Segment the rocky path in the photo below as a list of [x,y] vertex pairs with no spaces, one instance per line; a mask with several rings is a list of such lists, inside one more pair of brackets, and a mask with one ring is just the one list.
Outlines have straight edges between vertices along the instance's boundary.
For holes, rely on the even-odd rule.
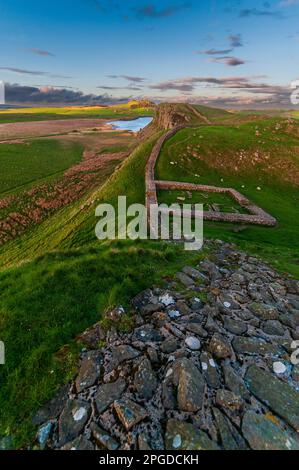
[[54,449],[82,449],[201,450],[272,449],[299,450],[299,352],[299,294],[299,282],[283,277],[262,262],[220,241],[208,243],[210,254],[206,260],[195,266],[185,266],[163,289],[154,287],[139,294],[132,301],[134,324],[133,330],[126,334],[118,332],[116,327],[124,314],[122,306],[106,313],[105,323],[111,325],[107,331],[100,322],[86,331],[79,338],[87,346],[82,351],[79,372],[74,381],[60,390],[59,395],[39,411],[33,420],[39,427],[37,439],[39,447]]

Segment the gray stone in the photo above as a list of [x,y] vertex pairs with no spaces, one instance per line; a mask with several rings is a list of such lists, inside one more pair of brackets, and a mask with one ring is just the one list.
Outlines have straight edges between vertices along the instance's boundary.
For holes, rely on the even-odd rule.
[[119,443],[108,433],[93,422],[92,422],[90,426],[91,431],[94,439],[99,447],[102,449],[114,450],[118,449],[119,445]]
[[234,319],[227,316],[225,316],[224,321],[224,328],[230,332],[231,333],[237,335],[241,335],[247,332],[247,325],[244,323],[240,321],[234,320]]
[[68,397],[68,392],[70,388],[69,383],[61,388],[55,396],[45,405],[39,410],[33,418],[32,421],[34,425],[39,425],[44,423],[47,421],[53,420],[58,417],[58,416],[62,411],[67,401]]
[[242,398],[239,396],[230,391],[222,389],[218,389],[216,395],[216,404],[221,407],[227,409],[234,412],[235,411],[241,411],[244,405]]
[[193,333],[203,338],[205,338],[209,335],[208,334],[204,328],[198,323],[190,323],[188,324],[187,324],[186,328],[188,331]]
[[271,356],[276,354],[279,352],[279,348],[276,345],[267,343],[260,338],[252,337],[235,337],[232,342],[233,347],[237,354],[257,355],[264,356]]
[[232,351],[230,343],[225,339],[222,335],[215,333],[212,338],[209,344],[209,350],[213,356],[219,359],[223,359],[228,358],[232,356]]
[[183,273],[192,278],[195,280],[200,280],[205,281],[207,280],[206,276],[196,269],[192,267],[188,266],[187,266],[182,269]]
[[136,403],[128,399],[124,399],[122,400],[118,400],[114,402],[114,408],[116,412],[118,417],[127,431],[128,431],[138,423],[143,420],[147,417],[147,413],[145,409]]
[[253,365],[248,369],[245,377],[245,381],[249,390],[261,401],[293,427],[299,433],[299,392],[297,391],[288,384],[283,382],[271,373],[265,371],[258,367]]
[[213,412],[215,419],[216,425],[221,441],[222,447],[223,445],[224,450],[247,450],[248,448],[244,440],[240,434],[236,430],[225,415],[217,408],[213,408]]
[[60,450],[66,450],[70,451],[71,450],[76,450],[89,451],[94,450],[94,446],[87,438],[82,435],[81,435],[72,441],[64,445]]
[[189,336],[185,339],[185,343],[188,348],[194,351],[196,351],[200,349],[201,345],[200,341],[195,337],[191,336]]
[[166,450],[172,451],[177,450],[186,450],[190,451],[195,450],[219,450],[218,445],[210,439],[206,433],[198,429],[194,426],[188,423],[179,421],[172,419],[168,419],[167,423],[165,439],[165,446]]
[[117,367],[123,362],[128,360],[132,360],[140,355],[140,352],[134,348],[128,345],[124,344],[124,345],[115,346],[111,347],[111,352],[112,356],[110,364],[110,367],[108,368],[108,372],[111,371]]
[[138,449],[142,451],[148,451],[152,450],[148,442],[148,440],[144,433],[142,433],[138,435]]
[[53,426],[53,422],[49,422],[47,423],[41,427],[39,429],[37,433],[37,440],[39,444],[41,449],[43,450],[45,447],[51,433]]
[[205,379],[209,386],[215,389],[219,388],[220,384],[220,378],[217,369],[217,367],[212,357],[209,353],[205,352],[203,352],[200,357],[201,363],[202,372],[205,378]]
[[178,272],[176,275],[176,278],[186,287],[190,287],[194,285],[194,281],[193,279],[182,272]]
[[175,408],[177,404],[177,402],[173,385],[171,381],[166,379],[162,384],[162,402],[163,406],[166,410]]
[[268,335],[279,336],[283,336],[286,330],[285,327],[283,327],[279,321],[275,320],[267,320],[262,327],[262,330]]
[[106,312],[105,311],[104,317],[108,320],[116,323],[120,321],[125,312],[124,308],[121,306],[119,306],[115,308]]
[[163,341],[163,337],[152,325],[148,324],[145,325],[134,330],[134,336],[135,336],[137,340],[144,342],[158,342]]
[[120,378],[114,382],[104,384],[99,387],[95,396],[95,401],[97,409],[100,414],[108,408],[116,399],[120,398],[126,387],[126,383],[124,379]]
[[141,398],[148,399],[152,398],[157,386],[157,381],[156,376],[151,366],[150,362],[147,358],[143,358],[140,363],[134,377],[134,387],[138,394]]
[[279,317],[279,313],[275,307],[271,305],[254,302],[249,305],[249,309],[258,317],[263,320],[277,320]]
[[188,306],[185,301],[181,300],[178,300],[175,305],[175,309],[177,309],[181,315],[189,315],[191,312],[190,308]]
[[223,364],[222,366],[226,388],[228,389],[237,395],[241,396],[243,399],[247,400],[251,397],[240,375],[237,375],[233,369],[229,364]]
[[285,282],[287,290],[290,294],[299,294],[299,281],[295,280],[288,280]]
[[172,353],[178,349],[178,341],[176,338],[172,337],[172,338],[167,339],[161,344],[160,348],[163,353],[168,354]]
[[60,446],[76,438],[83,429],[89,417],[90,411],[90,404],[82,400],[69,400],[66,405],[61,414],[59,420],[59,440]]
[[244,416],[242,426],[242,431],[252,450],[299,450],[299,443],[298,439],[294,439],[290,433],[265,416],[249,410]]
[[179,360],[178,375],[178,389],[177,394],[178,406],[181,411],[195,412],[201,409],[203,401],[205,387],[204,380],[200,372],[193,362],[186,358],[182,358],[184,359]]
[[75,382],[76,386],[77,392],[80,392],[86,388],[91,387],[96,381],[100,377],[101,371],[102,359],[102,355],[94,351],[90,351],[84,358],[81,364],[78,375]]

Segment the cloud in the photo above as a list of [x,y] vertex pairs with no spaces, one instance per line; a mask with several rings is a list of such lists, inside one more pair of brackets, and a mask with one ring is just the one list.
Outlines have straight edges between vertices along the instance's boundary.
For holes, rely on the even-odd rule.
[[145,79],[147,78],[137,76],[121,75],[107,75],[107,78],[113,79],[117,79],[121,78],[131,82],[137,83],[141,83],[147,80]]
[[241,34],[233,34],[228,36],[229,41],[232,48],[243,47],[242,39]]
[[56,56],[52,53],[48,51],[36,48],[30,48],[26,50],[29,52],[38,55],[48,57],[48,56],[53,57],[55,57]]
[[223,57],[211,58],[210,61],[216,63],[222,63],[229,66],[235,67],[236,66],[243,65],[247,62],[244,60],[236,57],[230,56],[225,56]]
[[136,13],[137,17],[142,18],[158,19],[161,18],[169,17],[185,9],[187,9],[191,7],[191,3],[189,2],[184,2],[186,3],[176,4],[178,5],[173,4],[161,9],[158,9],[152,4],[145,5],[136,9]]
[[284,18],[283,14],[280,12],[268,9],[262,10],[261,10],[254,8],[250,8],[252,9],[244,9],[239,12],[239,16],[242,18],[254,16],[259,17],[273,17],[279,19],[280,19]]
[[209,50],[199,51],[195,52],[198,54],[213,55],[225,55],[230,53],[231,51],[232,53],[232,49],[219,50],[215,49],[207,49]]
[[282,7],[286,7],[293,6],[299,4],[299,0],[284,0],[280,2],[280,4]]
[[18,84],[14,84],[6,83],[5,86],[7,104],[35,104],[52,105],[56,104],[61,105],[106,105],[127,102],[131,97],[114,98],[106,94],[99,95],[91,94],[85,94],[80,91],[74,91],[73,89],[48,86],[39,87],[29,86],[22,86]]
[[101,89],[109,91],[126,90],[137,91],[141,91],[142,89],[142,88],[135,86],[119,87],[115,86],[101,85],[102,86],[97,86],[98,89]]
[[42,76],[46,76],[50,78],[58,78],[65,79],[74,78],[66,75],[52,74],[48,72],[42,71],[31,70],[13,67],[6,67],[0,66],[0,70],[2,70],[8,72],[15,73],[21,75]]

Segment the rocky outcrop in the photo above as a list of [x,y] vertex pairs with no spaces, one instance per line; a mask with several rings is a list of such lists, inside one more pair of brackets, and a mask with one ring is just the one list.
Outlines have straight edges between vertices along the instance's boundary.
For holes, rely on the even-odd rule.
[[[218,241],[207,243],[211,257],[194,266],[185,266],[178,276],[168,280],[164,289],[154,287],[138,294],[132,301],[133,330],[125,334],[118,331],[115,310],[111,313],[115,326],[106,331],[98,324],[86,331],[80,338],[88,346],[82,349],[78,375],[73,382],[43,409],[39,411],[35,421],[40,427],[37,436],[38,446],[55,449],[197,450],[276,449],[299,450],[299,372],[293,354],[298,337],[299,315],[299,282],[285,278],[257,259],[235,250],[232,246]],[[103,336],[106,344],[99,348],[99,341],[103,342]]]

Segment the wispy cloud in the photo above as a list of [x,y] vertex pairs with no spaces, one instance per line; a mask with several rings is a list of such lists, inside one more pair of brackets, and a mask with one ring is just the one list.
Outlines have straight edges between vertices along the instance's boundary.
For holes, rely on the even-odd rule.
[[236,57],[230,56],[225,56],[221,57],[215,57],[210,59],[210,62],[219,63],[220,63],[233,67],[243,65],[247,62],[244,60]]
[[151,4],[145,5],[136,9],[136,13],[137,17],[142,18],[158,19],[161,18],[169,17],[183,10],[191,7],[191,2],[185,2],[178,4],[172,4],[164,8],[158,9],[155,5]]
[[212,49],[214,48],[206,50],[200,51],[196,51],[197,54],[212,55],[225,55],[231,53],[233,49],[222,49],[224,50],[218,49]]
[[120,79],[118,78],[124,79],[130,82],[139,83],[145,82],[146,80],[146,78],[137,76],[125,75],[107,75],[107,78],[114,79]]
[[284,16],[281,12],[273,10],[268,9],[262,10],[256,8],[252,8],[250,9],[243,9],[239,12],[239,16],[242,18],[254,16],[257,17],[271,17],[279,19],[283,19],[285,17]]
[[56,56],[52,53],[48,51],[36,48],[30,48],[25,50],[27,50],[27,52],[31,52],[30,53],[46,57],[54,57]]
[[32,70],[19,68],[13,67],[0,66],[0,70],[13,73],[20,75],[44,76],[46,76],[51,78],[55,78],[68,79],[73,78],[73,77],[65,75],[53,74],[48,72],[42,71]]
[[232,48],[243,47],[242,39],[241,34],[232,34],[228,36],[229,41]]

